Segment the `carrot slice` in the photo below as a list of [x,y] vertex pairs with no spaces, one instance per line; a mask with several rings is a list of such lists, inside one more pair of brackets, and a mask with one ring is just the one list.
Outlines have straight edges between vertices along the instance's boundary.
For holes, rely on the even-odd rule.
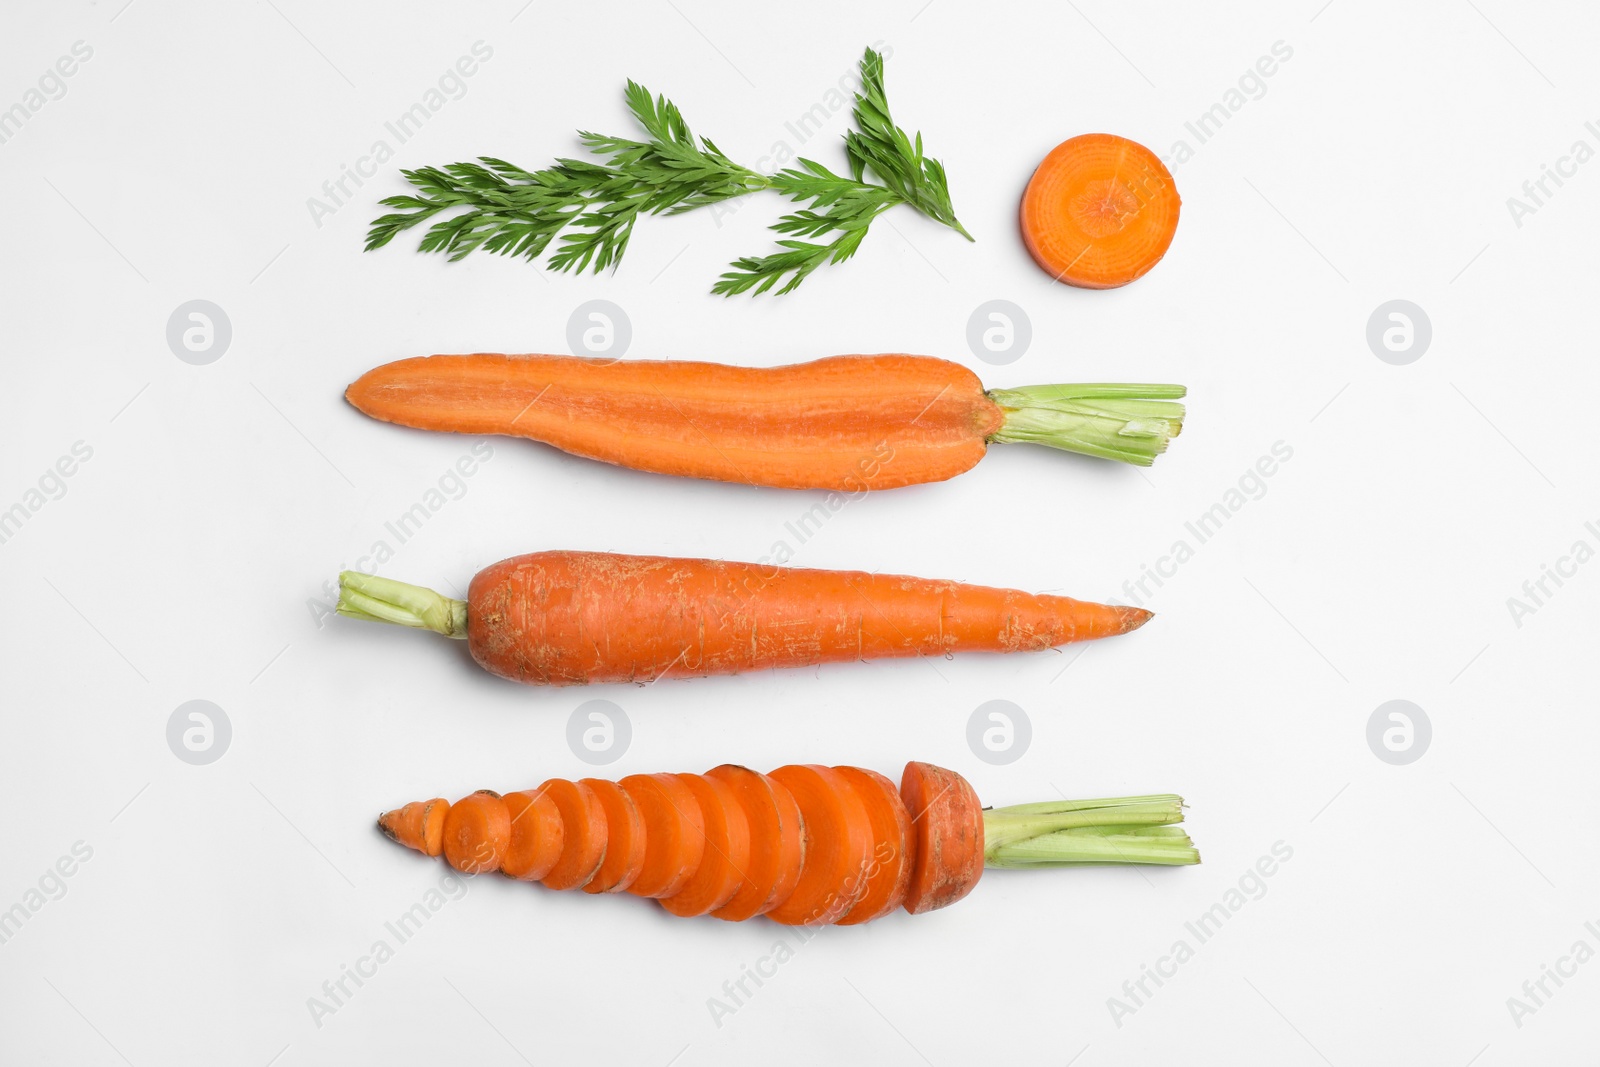
[[633,799],[645,825],[644,863],[639,875],[627,891],[639,896],[656,898],[670,896],[681,890],[701,863],[706,843],[705,821],[698,802],[688,787],[673,774],[629,775],[618,783]]
[[854,906],[837,921],[837,925],[854,925],[884,916],[901,905],[908,890],[914,863],[910,817],[894,783],[878,772],[858,767],[837,767],[833,770],[848,782],[866,806],[871,822],[873,847],[867,870],[866,889]]
[[553,799],[546,795],[542,789],[509,793],[503,798],[510,820],[510,841],[500,865],[502,873],[519,880],[537,881],[543,878],[557,862],[564,848],[565,828],[563,816]]
[[1176,232],[1181,202],[1171,174],[1151,150],[1126,138],[1107,134],[1088,134],[1068,139],[1049,153],[1032,176],[1022,199],[1020,219],[1024,242],[1036,262],[1056,279],[1078,287],[1100,289],[1120,287],[1142,276],[1164,256]]
[[926,763],[910,762],[904,769],[900,790],[902,799],[911,817],[915,841],[913,867],[904,906],[909,913],[917,914],[950,905],[970,893],[984,870],[984,826],[982,806],[970,784],[958,773]]
[[464,873],[473,874],[498,870],[508,848],[511,832],[510,819],[505,802],[499,794],[485,790],[471,794],[450,807],[444,822],[442,851],[449,865]]
[[750,848],[745,876],[734,895],[727,903],[711,912],[714,917],[730,921],[740,921],[769,912],[786,901],[793,892],[800,875],[804,858],[801,813],[792,793],[768,776],[738,765],[722,765],[707,772],[707,776],[721,781],[729,786],[741,806],[749,828]]
[[694,774],[677,774],[678,778],[695,797],[704,819],[705,833],[704,854],[695,872],[677,893],[659,899],[662,906],[672,914],[680,916],[703,915],[728,903],[743,882],[750,855],[750,830],[742,806],[731,788],[719,779]]
[[542,883],[549,889],[562,890],[584,886],[594,877],[603,860],[607,842],[607,821],[605,811],[591,789],[582,783],[554,778],[542,784],[537,792],[550,800],[559,813],[564,834],[558,860],[542,875]]
[[872,824],[865,805],[846,781],[827,767],[815,765],[787,765],[769,775],[792,793],[802,813],[804,859],[797,885],[787,900],[767,914],[775,921],[788,925],[816,925],[833,923],[848,912],[865,890],[872,845]]
[[629,794],[613,781],[586,777],[580,783],[590,789],[604,812],[606,825],[606,844],[602,862],[592,878],[581,887],[590,894],[621,892],[627,890],[638,877],[644,862],[646,841],[646,830],[641,814]]
[[432,800],[412,802],[380,815],[377,826],[392,840],[430,856],[437,857],[442,853],[445,820],[450,807],[450,803],[440,797]]

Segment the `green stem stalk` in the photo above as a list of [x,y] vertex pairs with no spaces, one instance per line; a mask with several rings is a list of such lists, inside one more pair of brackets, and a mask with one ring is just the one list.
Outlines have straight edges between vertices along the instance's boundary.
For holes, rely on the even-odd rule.
[[456,639],[467,639],[467,602],[446,597],[432,590],[368,574],[346,571],[340,573],[340,592],[336,613],[349,617],[425,629]]
[[1020,869],[1062,866],[1147,864],[1183,865],[1200,863],[1200,856],[1186,832],[1176,824],[1183,821],[1183,800],[1169,794],[1079,801],[1057,801],[988,809],[984,813],[986,867]]
[[1077,453],[1147,466],[1167,448],[1169,440],[1181,432],[1186,408],[1175,401],[1187,395],[1185,387],[1178,385],[1113,384],[1044,385],[991,390],[986,394],[1005,411],[1005,422],[989,440],[1000,443],[1034,443]]

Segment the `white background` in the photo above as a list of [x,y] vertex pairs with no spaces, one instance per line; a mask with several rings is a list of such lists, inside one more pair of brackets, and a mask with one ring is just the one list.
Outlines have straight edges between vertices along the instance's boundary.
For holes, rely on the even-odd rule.
[[[1583,538],[1595,545],[1592,304],[1598,163],[1585,166],[1518,227],[1505,203],[1600,119],[1591,50],[1600,17],[1581,5],[1472,2],[1195,5],[671,2],[322,5],[116,1],[7,6],[0,31],[0,109],[81,40],[94,54],[0,151],[5,376],[0,509],[18,502],[80,440],[94,453],[0,550],[6,685],[0,909],[56,891],[0,949],[0,1060],[10,1063],[626,1062],[653,1065],[854,1058],[946,1065],[1004,1052],[1023,1062],[1576,1063],[1600,990],[1600,964],[1586,964],[1518,1027],[1506,999],[1595,933],[1595,717],[1578,666],[1593,659],[1598,566],[1578,571],[1518,627],[1506,601]],[[1086,380],[1184,381],[1191,389],[1188,429],[1149,473],[1023,447],[997,449],[967,476],[852,502],[802,546],[784,530],[821,495],[678,481],[613,469],[510,439],[382,570],[445,590],[503,556],[558,546],[753,560],[786,539],[799,565],[880,569],[1116,599],[1280,440],[1294,455],[1148,602],[1159,616],[1137,635],[1063,653],[870,664],[585,692],[520,688],[477,671],[458,643],[314,613],[326,580],[365,553],[475,442],[377,425],[344,404],[341,388],[368,367],[407,355],[468,350],[563,351],[572,309],[600,297],[627,310],[634,355],[776,364],[840,352],[915,351],[965,361],[993,385]],[[955,908],[817,935],[719,1026],[707,1004],[790,933],[773,924],[675,920],[651,904],[477,878],[319,1027],[307,1006],[444,872],[380,838],[372,816],[402,801],[595,773],[565,743],[569,713],[593,696],[614,700],[632,720],[632,747],[602,774],[814,761],[898,771],[912,758],[958,768],[989,803],[1172,790],[1185,794],[1205,864],[1190,869],[993,872]],[[976,245],[903,209],[876,223],[858,257],[778,300],[708,296],[726,261],[768,249],[777,198],[754,196],[731,218],[646,219],[615,276],[553,276],[522,261],[419,257],[409,235],[378,254],[359,251],[377,199],[404,189],[395,169],[495,153],[530,167],[577,150],[574,128],[629,133],[620,90],[628,76],[673,96],[699,131],[751,166],[782,140],[839,169],[846,110],[802,146],[786,129],[881,39],[896,116],[948,164],[955,204]],[[1194,155],[1175,170],[1185,207],[1172,252],[1145,280],[1104,294],[1051,285],[1023,253],[1013,219],[1030,168],[1060,139],[1099,129]],[[306,205],[480,39],[494,55],[351,202],[317,225]],[[1264,887],[1120,1026],[1108,1005],[1280,841],[1294,852]],[[965,742],[968,715],[995,698],[1016,702],[1032,719],[1032,747],[1009,767],[981,763]],[[1411,366],[1381,363],[1364,339],[1369,314],[1396,297],[1426,309],[1434,341]],[[1027,311],[1033,343],[1008,367],[980,363],[965,342],[972,309],[999,297]],[[167,718],[191,698],[225,708],[234,735],[219,762],[191,767],[168,750]],[[1397,697],[1426,709],[1434,740],[1418,762],[1392,767],[1367,747],[1368,716]],[[232,346],[207,367],[177,360],[164,339],[168,315],[196,297],[226,310]],[[1294,53],[1206,144],[1185,130],[1281,40]],[[81,840],[93,853],[58,890],[46,873]]]

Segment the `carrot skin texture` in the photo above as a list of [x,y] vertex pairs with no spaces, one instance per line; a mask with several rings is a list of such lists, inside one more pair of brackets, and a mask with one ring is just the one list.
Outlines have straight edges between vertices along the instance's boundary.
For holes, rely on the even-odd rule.
[[565,824],[561,813],[554,802],[542,789],[507,794],[502,798],[510,821],[510,834],[508,844],[500,865],[501,872],[517,880],[536,881],[542,880],[560,858],[565,842]]
[[927,763],[911,762],[904,768],[900,793],[912,821],[915,841],[913,868],[903,906],[913,915],[947,906],[966,896],[976,885],[985,866],[983,808],[970,784],[959,774]]
[[694,361],[623,361],[552,355],[479,354],[414,357],[374,368],[347,388],[346,400],[372,418],[428,430],[527,437],[588,458],[644,471],[766,486],[857,491],[944,480],[970,469],[986,454],[986,441],[1005,421],[1001,408],[986,396],[979,378],[961,365],[932,357],[897,354],[836,356],[788,366],[749,368]]
[[848,912],[865,891],[872,846],[872,822],[864,804],[847,782],[825,766],[792,765],[776,769],[770,776],[790,790],[802,812],[804,859],[795,890],[784,903],[768,913],[768,917],[784,925],[821,925],[834,923]]
[[600,865],[591,879],[580,888],[591,894],[625,892],[638,877],[644,863],[646,831],[642,816],[630,796],[618,783],[607,780],[587,778],[580,782],[592,791],[605,814],[607,837],[606,849]]
[[499,869],[510,843],[511,826],[506,804],[500,795],[490,791],[480,791],[460,800],[450,807],[445,820],[443,839],[443,854],[448,863],[461,873],[476,874]]
[[837,921],[837,925],[854,925],[882,917],[900,907],[909,889],[915,859],[911,820],[896,785],[883,775],[869,769],[845,766],[832,769],[855,790],[867,808],[871,822],[873,848],[866,870],[866,887],[859,900]]
[[605,855],[608,836],[606,813],[595,793],[587,784],[560,779],[550,779],[539,787],[537,792],[549,798],[556,809],[563,828],[563,842],[558,859],[544,874],[540,881],[548,888],[558,890],[578,888],[587,884],[597,873]]
[[862,572],[801,569],[743,563],[590,552],[549,551],[510,558],[479,571],[470,584],[467,609],[469,650],[478,664],[495,675],[527,684],[562,685],[652,681],[666,671],[678,676],[698,676],[891,657],[940,656],[959,651],[1040,651],[1065,643],[1117,635],[1137,628],[1152,616],[1146,610],[955,582]]
[[723,765],[708,771],[706,775],[724,782],[736,796],[745,814],[751,842],[744,878],[734,895],[727,903],[711,912],[714,917],[728,921],[740,921],[769,912],[787,900],[797,884],[804,861],[803,827],[800,809],[788,789],[768,776],[741,766]]
[[378,826],[390,839],[434,858],[442,854],[444,826],[450,803],[440,797],[429,801],[411,802],[397,809],[383,813],[378,819]]
[[718,779],[703,775],[679,774],[677,778],[693,793],[702,813],[705,829],[705,847],[699,867],[678,892],[660,899],[661,905],[672,914],[683,917],[703,915],[726,904],[740,887],[750,852],[749,827],[739,800],[728,785]]
[[704,816],[694,795],[674,774],[629,775],[618,783],[633,800],[644,822],[645,832],[644,862],[639,875],[626,891],[639,896],[657,898],[672,896],[682,889],[701,863],[706,845]]

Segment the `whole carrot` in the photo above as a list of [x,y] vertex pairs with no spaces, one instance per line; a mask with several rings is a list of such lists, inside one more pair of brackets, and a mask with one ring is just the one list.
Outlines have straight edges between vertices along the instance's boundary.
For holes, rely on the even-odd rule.
[[652,681],[664,675],[697,676],[890,657],[940,656],[959,651],[1039,651],[1063,644],[1127,633],[1150,619],[1150,611],[955,582],[861,572],[786,568],[743,563],[592,552],[550,551],[514,557],[489,566],[472,578],[465,602],[394,580],[351,572],[340,574],[340,615],[422,628],[467,641],[473,658],[490,673],[527,684],[560,685]]
[[527,437],[580,456],[645,471],[765,486],[863,491],[945,480],[966,471],[983,458],[990,443],[1027,442],[1147,466],[1182,429],[1184,387],[1168,385],[1049,385],[987,391],[973,372],[947,360],[915,355],[849,355],[772,368],[742,368],[707,362],[601,360],[566,356],[477,354],[409,358],[370,370],[345,391],[350,404],[376,419],[429,430]]
[[[985,808],[962,775],[930,764],[915,762],[906,765],[898,790],[886,777],[862,768],[791,765],[765,775],[729,764],[702,775],[635,775],[620,781],[618,792],[637,793],[655,813],[644,821],[643,839],[635,821],[618,826],[621,857],[609,865],[607,823],[610,807],[580,835],[542,821],[521,827],[528,806],[485,790],[452,806],[441,800],[427,802],[431,809],[443,806],[446,862],[467,874],[495,870],[520,879],[504,842],[524,841],[523,849],[561,855],[556,866],[594,871],[602,890],[616,890],[605,868],[640,868],[638,854],[648,857],[628,892],[654,898],[673,915],[705,915],[736,921],[763,914],[784,925],[860,924],[902,908],[915,915],[950,905],[971,892],[985,869],[1128,864],[1181,865],[1199,863],[1199,854],[1182,828],[1183,800],[1171,794]],[[414,817],[415,803],[381,816],[378,823],[393,840],[429,855],[440,854]],[[555,883],[546,878],[546,887],[596,889],[581,882]],[[594,863],[594,840],[606,862]],[[551,792],[559,779],[539,787]]]

